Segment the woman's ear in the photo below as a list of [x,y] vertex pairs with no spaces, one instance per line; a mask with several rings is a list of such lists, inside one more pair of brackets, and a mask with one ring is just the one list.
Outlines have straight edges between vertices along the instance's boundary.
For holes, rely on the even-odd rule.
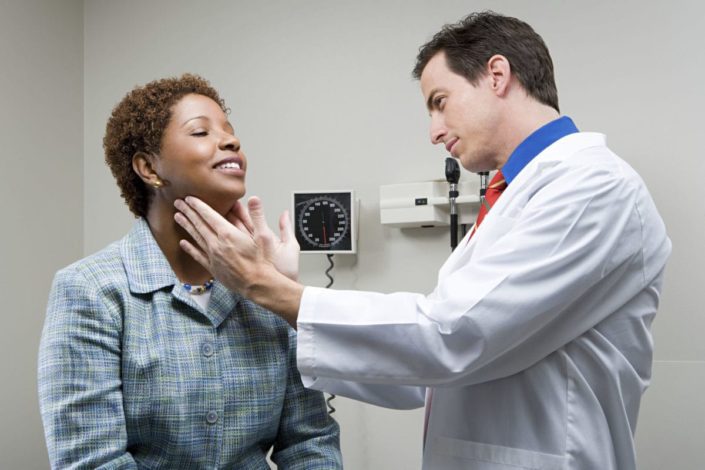
[[164,182],[159,176],[154,168],[153,161],[154,163],[156,157],[154,155],[143,152],[137,152],[133,155],[132,162],[132,167],[136,174],[148,185],[158,189],[164,186]]

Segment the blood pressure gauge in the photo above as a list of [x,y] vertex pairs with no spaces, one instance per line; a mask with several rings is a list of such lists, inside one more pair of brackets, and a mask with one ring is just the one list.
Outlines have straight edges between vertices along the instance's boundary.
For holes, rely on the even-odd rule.
[[356,253],[356,218],[353,191],[328,191],[308,192],[298,191],[293,193],[293,212],[296,238],[301,248],[302,253]]

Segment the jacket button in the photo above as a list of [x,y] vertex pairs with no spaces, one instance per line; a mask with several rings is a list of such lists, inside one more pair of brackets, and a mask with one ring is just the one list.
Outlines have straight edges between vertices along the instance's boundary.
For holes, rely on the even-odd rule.
[[206,419],[207,423],[211,424],[215,424],[218,420],[218,416],[217,412],[213,411],[209,411],[206,416]]
[[206,357],[211,357],[214,353],[215,351],[213,346],[211,343],[205,342],[207,343],[203,343],[201,350],[203,355]]

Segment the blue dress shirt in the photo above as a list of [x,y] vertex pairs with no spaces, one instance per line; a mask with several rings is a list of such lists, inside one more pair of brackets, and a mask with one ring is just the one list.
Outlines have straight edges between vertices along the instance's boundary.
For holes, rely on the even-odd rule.
[[531,134],[523,141],[514,150],[501,170],[508,185],[524,167],[535,157],[550,145],[562,138],[570,134],[580,132],[573,121],[568,116],[563,116],[543,126]]

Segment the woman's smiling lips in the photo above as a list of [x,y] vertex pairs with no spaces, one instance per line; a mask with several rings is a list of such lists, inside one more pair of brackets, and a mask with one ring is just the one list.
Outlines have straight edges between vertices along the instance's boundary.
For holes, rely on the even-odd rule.
[[221,160],[212,167],[219,171],[236,175],[240,175],[244,174],[244,170],[242,167],[242,159],[238,157],[232,157]]

